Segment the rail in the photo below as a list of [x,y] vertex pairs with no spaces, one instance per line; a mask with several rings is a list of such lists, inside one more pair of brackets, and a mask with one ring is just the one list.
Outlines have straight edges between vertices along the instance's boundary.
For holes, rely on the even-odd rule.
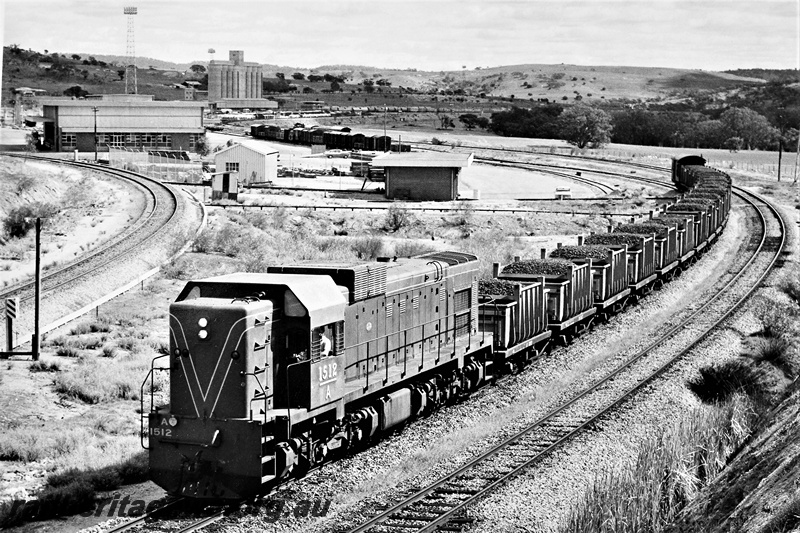
[[[497,444],[454,471],[444,476],[352,529],[349,533],[360,533],[373,530],[384,532],[412,529],[418,532],[431,532],[445,525],[482,497],[504,485],[557,448],[595,423],[661,375],[699,343],[705,339],[740,307],[763,282],[781,255],[786,243],[786,226],[778,210],[761,197],[743,189],[735,188],[739,196],[750,204],[757,212],[763,227],[761,238],[751,256],[738,272],[711,298],[678,324],[672,327],[658,339],[630,357],[613,371],[560,406],[552,410],[523,430]],[[589,417],[576,422],[574,413],[568,415],[570,407],[602,389],[665,341],[670,338],[708,310],[709,306],[730,290],[745,274],[763,252],[772,254],[768,264],[743,295],[686,347],[652,372]],[[780,237],[768,237],[767,217],[761,209],[766,207],[779,223]],[[486,473],[486,466],[493,458],[502,458],[505,473],[490,475]],[[516,445],[524,449],[523,459],[515,462],[501,454]],[[529,441],[524,440],[543,429],[554,431],[557,436],[533,438]],[[468,479],[470,488],[464,488]],[[451,498],[443,501],[443,495]]]

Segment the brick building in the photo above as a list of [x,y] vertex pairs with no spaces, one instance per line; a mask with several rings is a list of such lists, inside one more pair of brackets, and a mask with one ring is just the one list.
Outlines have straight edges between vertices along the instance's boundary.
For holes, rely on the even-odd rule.
[[402,199],[424,201],[450,201],[458,198],[458,179],[461,169],[469,167],[473,160],[473,154],[458,154],[423,152],[389,154],[376,157],[372,162],[373,167],[381,167],[385,168],[386,197],[390,199]]

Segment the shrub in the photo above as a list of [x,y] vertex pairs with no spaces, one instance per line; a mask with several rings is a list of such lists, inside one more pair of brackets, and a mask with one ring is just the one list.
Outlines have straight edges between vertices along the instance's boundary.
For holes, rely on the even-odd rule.
[[56,392],[78,399],[86,403],[93,404],[108,400],[119,399],[138,400],[139,396],[142,377],[148,372],[150,357],[136,354],[123,357],[94,359],[81,359],[74,367],[67,371],[59,373],[54,380]]
[[797,309],[791,306],[783,305],[777,302],[762,297],[756,300],[753,306],[753,313],[756,319],[760,322],[762,327],[761,334],[766,337],[776,337],[793,334],[795,326],[795,319],[797,315]]
[[394,255],[397,257],[411,257],[422,254],[435,251],[435,248],[425,242],[411,241],[403,241],[396,244],[394,248]]
[[56,355],[62,357],[67,357],[76,358],[80,356],[80,354],[78,350],[71,346],[60,346],[56,351]]
[[373,260],[380,256],[384,247],[383,240],[379,237],[361,237],[354,241],[351,246],[359,259],[366,260]]
[[384,222],[384,228],[388,231],[396,232],[411,223],[411,219],[409,212],[406,208],[396,205],[391,205],[388,210]]
[[796,305],[800,305],[800,275],[796,274],[784,279],[779,286],[780,290],[784,292]]
[[474,210],[473,206],[469,202],[465,201],[460,201],[457,207],[456,213],[451,223],[456,226],[465,226],[471,223]]
[[764,396],[765,388],[761,375],[754,367],[753,362],[741,359],[737,359],[723,363],[701,368],[699,372],[699,377],[688,382],[687,387],[705,403],[712,403],[725,402],[738,392],[742,392],[753,398]]
[[32,362],[29,368],[31,372],[57,372],[61,370],[60,362],[56,360],[53,360],[45,358],[41,358],[40,360]]
[[795,374],[795,366],[791,356],[793,346],[791,342],[784,336],[773,337],[757,338],[753,347],[752,354],[753,358],[759,362],[766,362],[771,364],[783,372],[786,377],[793,377]]
[[10,211],[3,223],[3,226],[6,234],[13,238],[20,238],[25,236],[35,225],[35,218],[39,217],[44,218],[50,217],[58,212],[58,208],[54,205],[45,203],[36,203],[18,207]]
[[117,354],[117,348],[111,345],[105,345],[102,349],[101,354],[103,357],[112,358],[116,356]]

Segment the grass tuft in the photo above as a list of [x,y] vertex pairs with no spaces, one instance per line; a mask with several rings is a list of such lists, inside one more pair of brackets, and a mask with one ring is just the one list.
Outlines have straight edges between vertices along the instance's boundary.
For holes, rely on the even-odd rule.
[[57,372],[61,370],[61,363],[57,360],[44,357],[38,360],[31,363],[29,367],[31,372]]
[[620,468],[606,470],[595,478],[580,501],[573,507],[568,517],[558,530],[562,533],[637,533],[643,531],[663,531],[698,491],[724,468],[728,458],[744,441],[749,434],[755,418],[747,400],[737,397],[725,405],[702,409],[692,413],[663,433],[646,439],[639,447],[639,452],[633,462]]
[[734,394],[742,392],[752,397],[758,397],[764,394],[765,388],[761,374],[755,367],[754,362],[746,359],[736,359],[723,363],[701,368],[699,372],[700,376],[688,382],[689,389],[705,403],[718,403],[728,401]]

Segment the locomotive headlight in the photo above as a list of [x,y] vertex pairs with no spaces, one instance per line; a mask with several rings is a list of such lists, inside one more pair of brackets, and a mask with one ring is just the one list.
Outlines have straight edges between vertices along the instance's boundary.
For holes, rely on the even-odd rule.
[[198,337],[202,340],[206,339],[208,336],[208,331],[204,329],[201,329],[198,333]]
[[208,324],[208,322],[206,318],[200,318],[198,321],[198,326],[201,328],[205,328]]
[[178,419],[173,415],[168,419],[168,423],[171,427],[175,427],[178,423]]

